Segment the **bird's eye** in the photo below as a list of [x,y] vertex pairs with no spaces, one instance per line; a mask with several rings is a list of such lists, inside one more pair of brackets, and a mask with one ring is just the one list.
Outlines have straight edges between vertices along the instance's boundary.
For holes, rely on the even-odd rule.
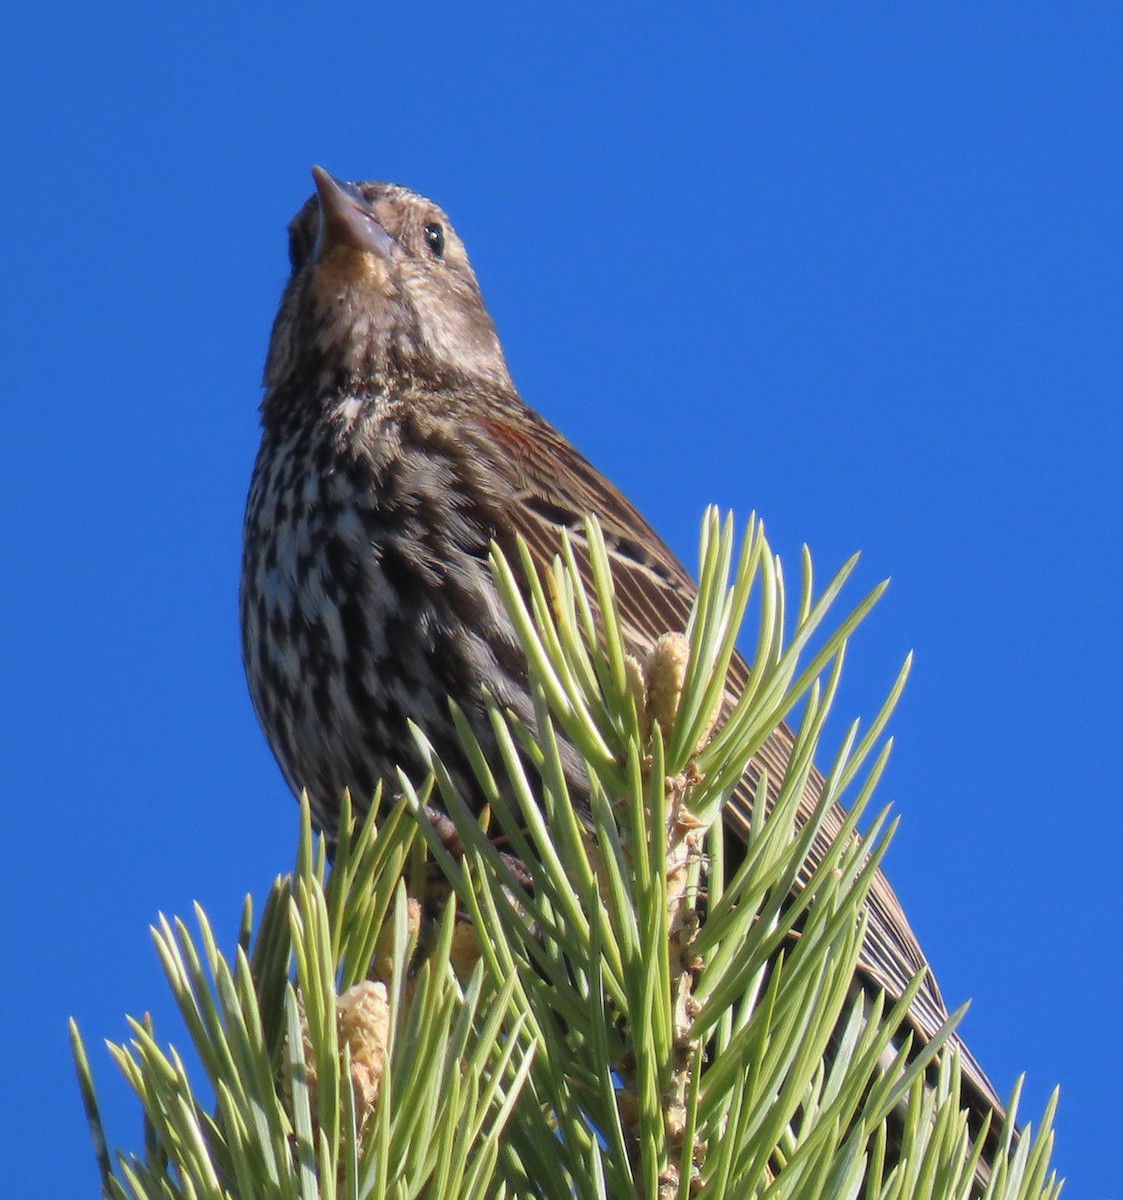
[[438,259],[443,258],[445,243],[444,231],[441,223],[431,222],[424,225],[424,234],[426,243],[433,256]]

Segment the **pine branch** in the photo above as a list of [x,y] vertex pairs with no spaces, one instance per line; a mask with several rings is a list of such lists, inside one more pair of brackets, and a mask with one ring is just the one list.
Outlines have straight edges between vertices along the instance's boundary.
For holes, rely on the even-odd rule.
[[[476,779],[472,795],[463,795],[418,729],[432,774],[425,786],[403,777],[397,805],[374,804],[360,822],[345,804],[331,870],[304,805],[295,872],[275,882],[258,921],[247,897],[235,953],[224,957],[205,914],[195,911],[197,931],[163,917],[153,937],[206,1085],[193,1085],[182,1058],[144,1022],[131,1021],[132,1040],[109,1050],[140,1100],[148,1131],[142,1153],[109,1155],[82,1039],[71,1033],[106,1197],[322,1197],[661,1197],[969,1197],[984,1136],[969,1134],[955,1053],[942,1052],[953,1023],[923,1048],[899,1036],[912,990],[890,1010],[852,985],[864,928],[863,903],[892,829],[882,813],[861,838],[856,831],[888,756],[881,734],[907,674],[907,663],[866,735],[852,727],[832,763],[819,810],[803,822],[796,815],[838,684],[847,638],[881,593],[876,588],[828,635],[818,633],[853,564],[849,562],[816,599],[806,555],[791,636],[785,633],[783,575],[755,521],[737,549],[731,522],[709,513],[703,530],[699,597],[688,630],[662,638],[645,664],[629,659],[613,601],[611,568],[595,522],[587,530],[596,594],[586,595],[568,543],[547,578],[494,552],[491,569],[526,653],[536,714],[533,731],[490,704],[500,761],[486,761],[462,714],[454,712]],[[767,734],[798,708],[795,748],[773,803],[762,779],[743,861],[727,880],[721,808]],[[1014,1102],[985,1195],[1051,1200],[1060,1188],[1048,1169],[1052,1101],[1038,1130],[1014,1134]],[[725,712],[725,680],[741,621],[757,591],[757,656],[744,696]],[[809,868],[806,854],[826,810],[849,788],[852,817],[821,862]],[[563,745],[576,747],[589,773],[588,799],[571,797]],[[455,853],[427,815],[435,796],[459,836]],[[815,636],[821,644],[805,665],[800,659]]]

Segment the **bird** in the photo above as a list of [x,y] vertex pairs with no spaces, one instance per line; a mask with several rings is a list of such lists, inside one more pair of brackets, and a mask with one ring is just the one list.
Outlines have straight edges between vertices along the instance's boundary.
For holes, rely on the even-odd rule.
[[[272,329],[263,378],[262,432],[246,505],[240,595],[243,660],[255,712],[290,789],[308,794],[314,822],[330,839],[336,831],[342,793],[370,798],[379,782],[394,783],[397,767],[425,773],[408,723],[421,726],[463,794],[470,793],[472,775],[449,714],[447,698],[455,698],[484,747],[494,746],[482,689],[529,727],[535,722],[524,656],[492,581],[487,559],[493,541],[513,559],[519,537],[541,568],[557,554],[563,530],[579,536],[589,513],[602,524],[627,642],[639,654],[665,632],[684,629],[696,591],[689,574],[633,505],[550,424],[523,401],[513,383],[498,336],[460,238],[439,206],[403,186],[380,182],[345,182],[314,166],[315,191],[289,224],[290,273]],[[926,1043],[949,1016],[930,967],[886,875],[878,870],[867,901],[868,920],[855,980],[862,990],[898,1000],[917,973],[924,977],[908,1014],[909,1027]],[[742,842],[748,835],[755,778],[781,779],[793,746],[792,732],[780,725],[723,811],[727,829]],[[964,1092],[975,1127],[989,1114],[995,1133],[1005,1113],[992,1084],[957,1034],[949,1042],[961,1055]],[[829,811],[812,858],[839,832],[845,814],[837,803]],[[802,802],[805,815],[818,803],[825,780],[814,770]],[[749,668],[737,657],[731,671],[733,687],[743,684]]]

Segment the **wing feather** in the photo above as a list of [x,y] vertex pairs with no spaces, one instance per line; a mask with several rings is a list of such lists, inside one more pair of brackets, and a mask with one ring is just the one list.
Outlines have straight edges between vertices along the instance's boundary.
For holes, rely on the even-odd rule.
[[[510,535],[521,535],[540,571],[548,569],[559,550],[560,529],[571,533],[585,586],[592,594],[593,582],[587,556],[580,554],[586,514],[598,516],[608,547],[625,635],[634,650],[643,653],[662,633],[684,629],[697,588],[679,561],[627,499],[546,422],[522,407],[511,421],[491,415],[476,418],[484,427],[486,440],[502,455],[504,475],[515,484],[504,514]],[[909,1013],[911,1025],[926,1042],[947,1020],[947,1011],[933,975],[899,901],[880,869],[870,889],[868,930],[858,963],[862,977],[896,1001],[918,972],[924,971],[923,983]],[[725,813],[726,825],[744,842],[751,818],[752,801],[762,769],[767,770],[769,797],[774,800],[794,747],[794,735],[781,723],[758,753],[752,768],[731,797]],[[962,1056],[965,1075],[978,1091],[974,1107],[1004,1111],[992,1085],[960,1039],[952,1038]],[[846,811],[836,802],[828,812],[811,851],[809,866],[818,863],[843,826]],[[813,767],[801,806],[804,819],[815,809],[824,788],[824,777]],[[731,664],[729,685],[732,698],[744,688],[750,670],[738,654]]]

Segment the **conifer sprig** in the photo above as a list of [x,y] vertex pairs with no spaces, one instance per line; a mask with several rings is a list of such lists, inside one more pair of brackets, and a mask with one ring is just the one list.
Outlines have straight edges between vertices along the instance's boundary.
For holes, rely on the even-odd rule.
[[[585,1198],[866,1197],[948,1199],[973,1195],[986,1130],[971,1132],[960,1098],[960,1064],[946,1044],[956,1018],[922,1048],[902,1031],[919,980],[891,1007],[852,985],[865,925],[864,900],[893,828],[882,812],[857,833],[890,750],[882,735],[907,673],[907,661],[866,733],[852,725],[833,757],[820,742],[836,694],[848,637],[881,594],[876,588],[831,630],[824,623],[854,564],[851,559],[817,597],[806,552],[789,631],[782,571],[755,520],[738,545],[731,521],[709,513],[702,533],[699,598],[686,631],[668,630],[644,663],[632,660],[615,608],[610,560],[595,521],[582,540],[594,587],[586,592],[572,540],[547,574],[493,552],[493,576],[526,652],[536,721],[525,729],[492,702],[487,712],[499,754],[486,758],[462,712],[453,711],[476,780],[464,795],[418,729],[431,779],[399,778],[400,803],[373,802],[361,821],[345,801],[332,866],[303,806],[295,870],[273,884],[259,918],[247,898],[233,951],[225,955],[205,913],[195,911],[196,930],[162,918],[153,936],[198,1067],[159,1040],[147,1021],[131,1021],[132,1040],[109,1050],[139,1099],[147,1128],[142,1152],[108,1154],[85,1050],[75,1028],[71,1037],[106,1198],[187,1198]],[[1014,1132],[1016,1091],[984,1194],[990,1200],[1053,1200],[1060,1188],[1050,1170],[1052,1101],[1038,1131]],[[729,873],[720,811],[766,736],[785,717],[795,725],[794,752],[769,804],[762,778],[741,864]],[[755,593],[756,656],[742,695],[730,705],[726,682],[741,621]],[[808,851],[827,810],[845,791],[851,814],[820,863],[808,866]],[[829,765],[820,807],[796,819],[814,761]],[[453,849],[427,818],[430,803],[448,813],[460,843]],[[588,783],[575,788],[574,747]]]

